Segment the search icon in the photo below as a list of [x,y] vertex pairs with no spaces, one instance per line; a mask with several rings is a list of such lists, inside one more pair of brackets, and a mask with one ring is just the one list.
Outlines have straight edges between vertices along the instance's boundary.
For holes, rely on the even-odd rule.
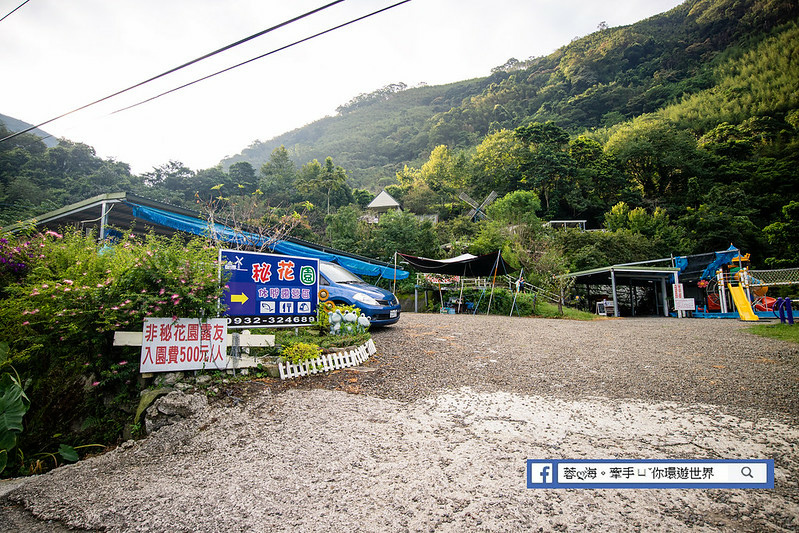
[[747,466],[745,466],[741,468],[741,475],[745,477],[749,477],[753,479],[754,479],[752,472],[751,467]]

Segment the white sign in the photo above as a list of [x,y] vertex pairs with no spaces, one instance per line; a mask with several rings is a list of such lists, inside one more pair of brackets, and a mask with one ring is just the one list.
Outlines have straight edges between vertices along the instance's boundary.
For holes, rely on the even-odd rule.
[[683,284],[681,283],[676,283],[672,285],[673,287],[673,296],[675,300],[684,298],[684,291]]
[[695,305],[695,298],[675,298],[675,311],[694,311],[696,306]]
[[227,333],[227,320],[215,318],[202,322],[198,319],[145,318],[144,323],[140,368],[141,373],[212,369],[224,369],[227,365],[226,337]]

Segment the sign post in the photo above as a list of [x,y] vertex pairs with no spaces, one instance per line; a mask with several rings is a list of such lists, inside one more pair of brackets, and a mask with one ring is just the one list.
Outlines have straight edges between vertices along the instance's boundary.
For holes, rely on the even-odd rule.
[[685,298],[684,291],[684,287],[682,283],[673,283],[673,294],[675,305],[675,311],[677,312],[678,318],[685,318],[685,311],[695,311],[695,298]]
[[318,259],[223,249],[219,253],[220,275],[226,282],[226,289],[221,302],[228,307],[224,315],[230,328],[277,327],[313,326],[317,318],[319,265]]

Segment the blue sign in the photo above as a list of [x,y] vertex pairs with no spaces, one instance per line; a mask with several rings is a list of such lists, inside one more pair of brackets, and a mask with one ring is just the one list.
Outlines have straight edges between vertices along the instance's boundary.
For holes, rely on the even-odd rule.
[[709,459],[641,459],[547,459],[543,460],[529,459],[526,468],[527,488],[570,488],[602,489],[607,488],[681,489],[690,488],[719,489],[748,489],[753,488],[774,489],[774,459],[733,459],[729,460]]
[[219,255],[220,273],[227,286],[221,302],[228,307],[223,316],[227,317],[229,328],[311,326],[316,320],[318,300],[319,259],[222,249]]

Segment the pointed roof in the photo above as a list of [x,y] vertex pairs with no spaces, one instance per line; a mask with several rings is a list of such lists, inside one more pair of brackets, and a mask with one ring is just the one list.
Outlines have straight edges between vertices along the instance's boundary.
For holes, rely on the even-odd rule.
[[386,210],[394,208],[399,209],[400,205],[390,194],[383,190],[371,201],[367,207],[367,209]]

